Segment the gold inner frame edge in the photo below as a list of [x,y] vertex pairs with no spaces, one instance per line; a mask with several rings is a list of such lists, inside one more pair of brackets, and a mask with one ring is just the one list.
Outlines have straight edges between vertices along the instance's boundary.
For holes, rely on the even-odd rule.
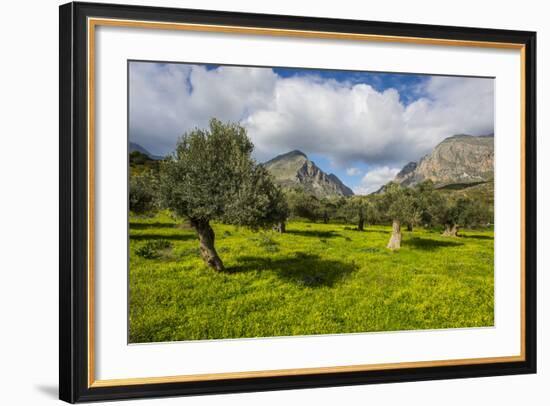
[[[88,388],[134,385],[218,380],[322,374],[415,368],[485,364],[526,361],[525,337],[525,175],[525,138],[526,134],[525,117],[526,104],[525,67],[526,62],[525,45],[516,43],[494,42],[382,35],[282,29],[220,25],[176,23],[100,18],[88,18],[87,36],[88,125],[88,298]],[[520,87],[520,130],[521,146],[520,150],[521,178],[521,231],[520,308],[520,354],[511,356],[391,363],[305,368],[181,375],[169,376],[95,380],[95,321],[94,236],[95,149],[95,26],[107,26],[202,32],[211,32],[237,34],[365,41],[425,45],[471,47],[520,50]]]

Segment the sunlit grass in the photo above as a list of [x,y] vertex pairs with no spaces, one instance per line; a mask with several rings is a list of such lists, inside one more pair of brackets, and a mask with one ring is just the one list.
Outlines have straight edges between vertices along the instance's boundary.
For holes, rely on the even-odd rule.
[[363,332],[491,326],[494,318],[493,231],[465,231],[460,238],[441,237],[439,232],[420,229],[403,233],[402,249],[397,252],[386,250],[390,227],[368,226],[364,232],[355,231],[352,225],[289,222],[286,235],[273,232],[253,232],[246,229],[214,223],[217,249],[227,269],[226,273],[219,273],[205,266],[199,256],[197,237],[193,230],[177,224],[165,213],[149,219],[130,218],[130,343],[145,342]]

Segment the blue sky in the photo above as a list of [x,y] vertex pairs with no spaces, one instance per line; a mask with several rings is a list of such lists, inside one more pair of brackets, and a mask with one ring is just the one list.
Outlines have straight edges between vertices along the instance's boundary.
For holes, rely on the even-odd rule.
[[399,91],[400,97],[400,101],[406,105],[417,99],[426,95],[422,90],[422,84],[428,81],[430,77],[429,75],[423,75],[400,73],[364,72],[357,71],[335,70],[305,69],[297,68],[274,68],[273,71],[282,78],[312,76],[317,76],[322,80],[334,80],[342,83],[357,84],[367,84],[373,87],[377,91],[381,92],[389,88],[394,88]]
[[255,158],[261,162],[295,149],[302,151],[327,173],[334,173],[358,194],[369,194],[391,179],[408,162],[417,161],[444,139],[458,133],[480,135],[492,133],[494,125],[494,79],[411,74],[292,68],[250,67],[132,61],[129,67],[129,138],[157,156],[171,152],[181,134],[196,128],[205,128],[212,117],[227,121],[239,122],[245,127],[255,146]]
[[[348,168],[344,168],[333,164],[326,156],[319,154],[309,154],[304,151],[310,160],[314,162],[319,167],[328,174],[333,173],[345,184],[351,188],[355,187],[360,183],[362,176],[367,173],[369,169],[369,165],[360,161],[355,162]],[[354,175],[348,175],[348,169],[350,168],[354,168],[358,171],[351,171]]]
[[[334,80],[338,82],[352,85],[359,84],[368,84],[378,91],[381,92],[389,88],[394,88],[400,92],[400,101],[406,105],[419,98],[427,96],[422,91],[422,84],[429,80],[430,75],[424,75],[404,73],[391,73],[343,70],[277,67],[271,69],[275,74],[282,78],[301,77],[317,77],[321,80]],[[221,65],[209,64],[204,64],[205,69],[209,71],[218,69]]]

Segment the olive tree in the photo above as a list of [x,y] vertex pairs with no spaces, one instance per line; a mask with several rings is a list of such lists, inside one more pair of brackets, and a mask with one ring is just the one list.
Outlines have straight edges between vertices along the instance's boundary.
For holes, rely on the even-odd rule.
[[324,224],[328,224],[331,218],[335,215],[337,208],[335,199],[327,198],[322,198],[319,203],[319,215],[322,219]]
[[454,237],[458,236],[458,233],[460,225],[463,221],[466,210],[469,203],[468,203],[467,199],[460,198],[458,199],[449,199],[441,210],[440,219],[441,222],[444,226],[443,236],[450,236]]
[[414,224],[418,223],[420,216],[416,194],[410,189],[406,189],[399,185],[392,182],[385,187],[382,203],[382,205],[387,217],[392,221],[392,232],[388,243],[387,248],[394,250],[400,248],[402,239],[401,224]]
[[293,217],[305,218],[315,223],[321,215],[321,204],[318,198],[313,195],[307,193],[300,189],[296,188],[287,192],[287,199],[290,212]]
[[345,206],[341,209],[344,211],[345,218],[357,224],[357,229],[363,232],[365,223],[374,223],[378,216],[378,211],[375,202],[368,198],[363,196],[354,196],[347,199]]
[[484,206],[479,202],[467,197],[460,197],[453,199],[449,199],[447,203],[443,208],[440,215],[440,220],[445,228],[443,232],[443,236],[457,237],[460,227],[474,227],[482,225],[485,225],[491,221],[492,214],[488,208]]
[[428,180],[420,183],[415,187],[416,191],[416,195],[417,207],[420,213],[419,220],[425,227],[432,227],[437,224],[441,216],[441,212],[447,203],[444,195],[440,191],[436,190],[432,181]]
[[153,172],[149,170],[146,170],[140,173],[132,173],[129,180],[129,210],[135,214],[142,215],[153,211],[158,208],[158,192],[159,190],[158,179]]
[[286,233],[286,222],[290,215],[291,214],[287,199],[287,198],[280,188],[277,187],[277,189],[280,193],[274,202],[275,206],[273,210],[275,214],[276,220],[275,224],[273,226],[273,231],[280,233]]
[[254,147],[244,128],[236,123],[223,123],[216,119],[211,119],[208,129],[196,129],[183,135],[178,142],[174,153],[162,163],[160,193],[164,205],[177,215],[188,219],[198,236],[201,255],[206,264],[219,271],[224,270],[224,265],[215,248],[215,235],[210,223],[214,221],[243,226],[254,229],[270,227],[286,218],[288,211],[284,197],[279,187],[275,185],[267,170],[252,159],[251,155]]

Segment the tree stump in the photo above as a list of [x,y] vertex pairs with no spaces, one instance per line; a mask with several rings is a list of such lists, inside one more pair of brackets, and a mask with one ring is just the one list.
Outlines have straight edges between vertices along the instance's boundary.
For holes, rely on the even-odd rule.
[[398,220],[393,220],[392,229],[392,233],[389,242],[387,246],[388,249],[395,250],[400,249],[401,239],[401,232],[400,221]]
[[273,230],[280,233],[285,233],[286,231],[286,223],[284,222],[280,222],[273,226]]
[[442,235],[444,236],[451,237],[457,237],[458,235],[459,227],[455,224],[452,225],[448,224],[446,226],[445,224],[445,229]]

